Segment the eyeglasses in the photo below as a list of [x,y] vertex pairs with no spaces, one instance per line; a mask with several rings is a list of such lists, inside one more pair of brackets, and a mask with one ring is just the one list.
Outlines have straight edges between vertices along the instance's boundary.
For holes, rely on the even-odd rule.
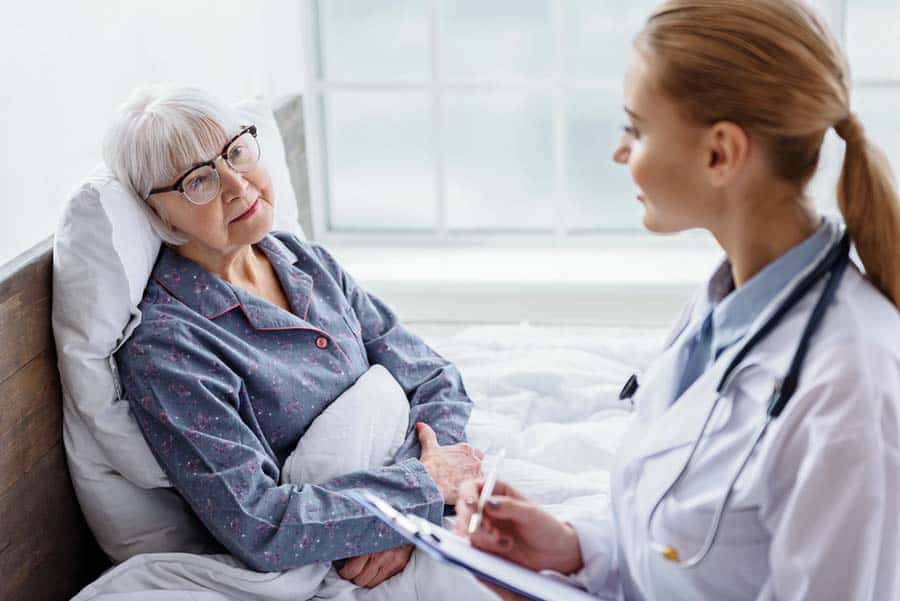
[[257,138],[257,129],[255,125],[250,125],[245,127],[224,146],[223,150],[220,154],[205,162],[196,164],[179,178],[173,185],[152,189],[147,196],[162,192],[179,191],[190,202],[197,205],[207,204],[218,196],[221,186],[221,181],[215,163],[218,158],[223,158],[232,170],[239,173],[251,171],[260,159],[260,149]]

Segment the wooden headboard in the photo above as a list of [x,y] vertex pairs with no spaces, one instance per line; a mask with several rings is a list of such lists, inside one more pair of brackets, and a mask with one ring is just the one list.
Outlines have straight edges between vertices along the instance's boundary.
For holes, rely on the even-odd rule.
[[58,601],[70,599],[81,588],[97,577],[109,563],[97,546],[82,516],[69,476],[62,439],[62,404],[51,323],[52,238],[48,238],[0,268],[0,601]]

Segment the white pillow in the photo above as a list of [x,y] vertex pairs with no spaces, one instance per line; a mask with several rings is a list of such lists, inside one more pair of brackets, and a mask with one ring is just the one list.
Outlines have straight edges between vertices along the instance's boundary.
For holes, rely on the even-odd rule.
[[372,366],[349,388],[330,404],[309,426],[292,452],[285,461],[281,473],[281,483],[320,483],[350,472],[393,464],[397,452],[404,441],[409,423],[409,402],[401,386],[385,367],[377,364]]
[[[213,540],[168,481],[146,443],[122,395],[112,355],[140,324],[139,304],[162,243],[153,230],[138,200],[121,185],[104,165],[98,166],[76,189],[62,212],[54,242],[52,320],[63,394],[64,440],[71,475],[81,508],[102,549],[117,563],[138,553],[170,551],[214,552]],[[272,175],[275,197],[275,228],[303,235],[297,219],[297,204],[286,164],[281,137],[270,106],[261,97],[235,106],[241,116],[258,126],[262,159]]]

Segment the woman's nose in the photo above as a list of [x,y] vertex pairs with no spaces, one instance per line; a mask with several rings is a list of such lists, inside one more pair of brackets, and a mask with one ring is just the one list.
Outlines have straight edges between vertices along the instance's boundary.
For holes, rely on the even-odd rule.
[[220,159],[217,169],[221,184],[222,192],[224,200],[228,201],[242,195],[248,186],[248,181],[244,178],[242,174],[232,169],[224,159]]

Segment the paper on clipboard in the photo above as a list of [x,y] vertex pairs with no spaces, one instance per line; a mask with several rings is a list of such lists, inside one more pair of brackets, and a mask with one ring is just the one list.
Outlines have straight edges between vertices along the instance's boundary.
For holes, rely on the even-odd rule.
[[381,498],[367,491],[348,491],[348,495],[355,500],[417,547],[437,559],[463,568],[481,578],[526,597],[540,601],[596,601],[596,599],[580,589],[538,573],[502,558],[482,551],[471,546],[467,540],[420,517],[401,513]]

